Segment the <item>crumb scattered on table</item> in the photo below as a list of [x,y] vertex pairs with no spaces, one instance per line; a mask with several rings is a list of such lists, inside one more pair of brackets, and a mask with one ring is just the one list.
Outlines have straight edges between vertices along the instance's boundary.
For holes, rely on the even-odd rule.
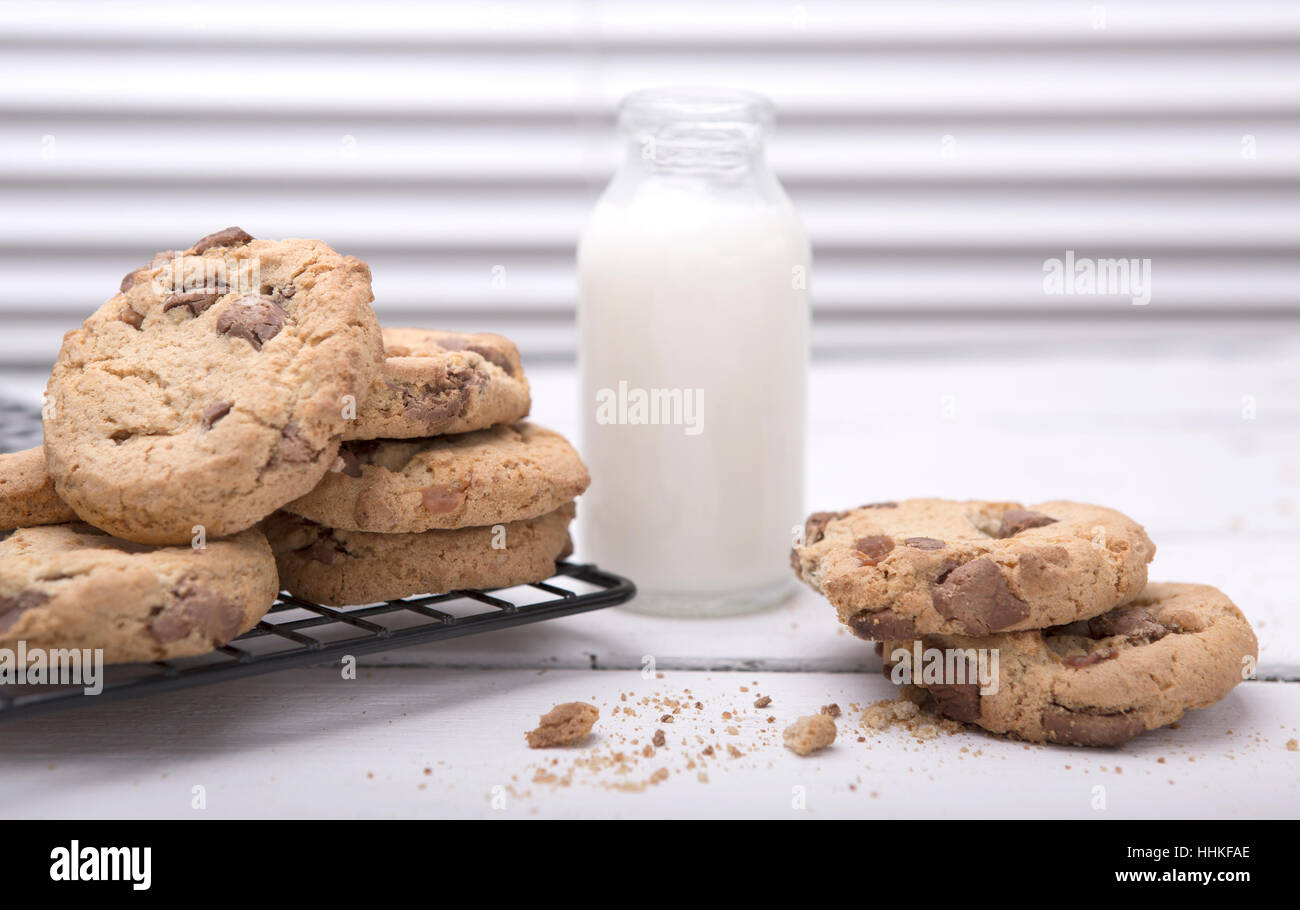
[[540,718],[539,725],[536,729],[527,733],[527,741],[530,748],[547,748],[575,743],[585,738],[590,732],[599,716],[599,710],[591,704],[579,702],[571,702],[558,705],[545,715]]
[[783,736],[785,745],[797,754],[806,755],[826,747],[834,742],[836,735],[836,727],[833,719],[825,714],[801,716],[784,730]]

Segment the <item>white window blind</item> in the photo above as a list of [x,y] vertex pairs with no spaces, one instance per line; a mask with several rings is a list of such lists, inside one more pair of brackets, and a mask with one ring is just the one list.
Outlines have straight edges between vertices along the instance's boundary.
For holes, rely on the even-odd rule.
[[[651,84],[715,83],[761,90],[777,101],[779,122],[770,157],[807,222],[815,247],[815,344],[822,350],[875,340],[886,324],[899,344],[932,344],[929,324],[978,326],[1012,342],[1026,325],[1067,319],[1101,333],[1140,324],[1167,332],[1248,315],[1266,325],[1300,318],[1300,3],[1015,3],[653,2],[618,3],[7,3],[0,6],[0,370],[46,370],[64,333],[113,292],[121,275],[150,256],[232,223],[260,236],[316,236],[371,263],[379,314],[386,323],[491,329],[515,336],[529,357],[567,356],[573,351],[574,245],[586,212],[620,156],[611,114],[620,95]],[[1043,261],[1070,250],[1083,257],[1151,258],[1153,299],[1139,314],[1125,295],[1052,296],[1043,291]]]

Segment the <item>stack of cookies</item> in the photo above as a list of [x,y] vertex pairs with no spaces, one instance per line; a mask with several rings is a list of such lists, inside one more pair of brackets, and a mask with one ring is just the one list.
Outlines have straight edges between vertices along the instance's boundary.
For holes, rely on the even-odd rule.
[[329,472],[312,491],[290,503],[263,524],[276,555],[282,585],[295,595],[328,604],[355,604],[458,589],[499,588],[543,579],[553,574],[556,560],[570,554],[568,527],[574,516],[574,499],[586,489],[590,477],[572,446],[561,435],[521,420],[530,409],[530,394],[516,347],[504,337],[488,334],[467,335],[411,329],[384,329],[386,361]]
[[915,499],[810,515],[791,561],[797,575],[831,601],[841,621],[857,636],[877,643],[888,676],[927,691],[936,713],[1029,741],[1116,747],[1147,730],[1177,722],[1186,709],[1209,706],[1253,674],[1258,642],[1241,612],[1222,592],[1204,585],[1147,583],[1147,567],[1156,549],[1141,526],[1113,509],[1059,500],[1028,506],[1010,502]]
[[283,587],[300,596],[340,604],[543,580],[569,550],[568,525],[588,474],[563,437],[522,421],[530,409],[529,389],[514,345],[499,336],[380,328],[373,312],[369,267],[314,240],[259,241],[235,227],[204,237],[187,250],[163,252],[122,279],[119,292],[65,339],[46,391],[44,448],[0,456],[0,647],[103,649],[107,662],[166,659],[208,652],[257,624]]

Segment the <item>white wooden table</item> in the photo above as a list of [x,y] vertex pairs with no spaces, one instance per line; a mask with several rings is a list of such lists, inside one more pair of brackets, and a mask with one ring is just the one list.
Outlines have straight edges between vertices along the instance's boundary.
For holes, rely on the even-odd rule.
[[[1022,499],[1075,498],[1109,503],[1143,521],[1160,548],[1150,577],[1220,585],[1244,608],[1262,642],[1260,680],[1243,684],[1226,700],[1116,751],[1033,746],[968,731],[923,738],[903,726],[867,729],[860,708],[895,695],[870,647],[839,630],[827,605],[808,590],[759,615],[725,620],[673,621],[610,610],[368,658],[356,680],[343,680],[337,667],[312,668],[0,725],[0,816],[330,817],[935,817],[1239,817],[1300,815],[1300,753],[1286,746],[1300,735],[1300,612],[1295,604],[1300,545],[1300,337],[1292,329],[1149,346],[1016,347],[977,357],[978,343],[959,356],[866,357],[820,365],[812,373],[809,509],[915,495]],[[552,704],[588,700],[602,710],[594,737],[582,746],[550,751],[527,750],[522,736]],[[570,434],[577,426],[572,368],[534,364],[535,419]],[[837,744],[806,759],[783,748],[779,732],[794,718],[830,702],[842,707]],[[40,383],[10,380],[8,393],[34,395]],[[665,730],[666,746],[642,755],[656,728]],[[752,706],[760,693],[774,699],[766,709]]]

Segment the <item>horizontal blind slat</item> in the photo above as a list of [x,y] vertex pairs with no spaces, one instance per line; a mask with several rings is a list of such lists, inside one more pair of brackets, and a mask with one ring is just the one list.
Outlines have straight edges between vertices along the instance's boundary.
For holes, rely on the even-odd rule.
[[[269,44],[280,40],[348,46],[365,43],[392,45],[474,43],[490,46],[587,41],[616,45],[708,43],[725,47],[772,44],[810,46],[851,42],[864,45],[1074,44],[1084,46],[1145,42],[1163,45],[1202,41],[1241,43],[1266,42],[1300,34],[1300,11],[1286,4],[1250,2],[1196,6],[1166,2],[1132,2],[1117,4],[984,2],[979,4],[916,2],[904,4],[832,2],[793,4],[780,0],[698,3],[658,0],[654,3],[591,4],[574,0],[478,3],[357,3],[326,2],[179,4],[154,1],[132,4],[130,17],[117,4],[8,2],[0,6],[0,26],[8,36],[27,41],[121,40],[188,45],[239,42]],[[257,28],[249,29],[249,16],[256,15]]]
[[[773,95],[780,113],[770,157],[807,222],[817,253],[812,293],[819,320],[837,319],[838,332],[814,331],[816,344],[872,343],[872,315],[1111,320],[1118,326],[1247,313],[1284,320],[1300,311],[1300,5],[1256,2],[1196,6],[1152,0],[1122,4],[678,2],[593,4],[572,0],[470,4],[227,3],[178,5],[151,0],[129,5],[0,3],[0,264],[10,278],[0,292],[0,362],[48,363],[63,333],[103,300],[130,266],[231,222],[264,236],[316,235],[371,262],[381,319],[503,331],[558,355],[573,348],[574,246],[587,210],[620,155],[611,112],[621,93],[665,80],[738,83]],[[1121,297],[1052,297],[1042,290],[1042,262],[1070,248],[1083,255],[1152,257],[1153,303],[1136,309]],[[494,265],[508,269],[504,287],[489,284]]]

